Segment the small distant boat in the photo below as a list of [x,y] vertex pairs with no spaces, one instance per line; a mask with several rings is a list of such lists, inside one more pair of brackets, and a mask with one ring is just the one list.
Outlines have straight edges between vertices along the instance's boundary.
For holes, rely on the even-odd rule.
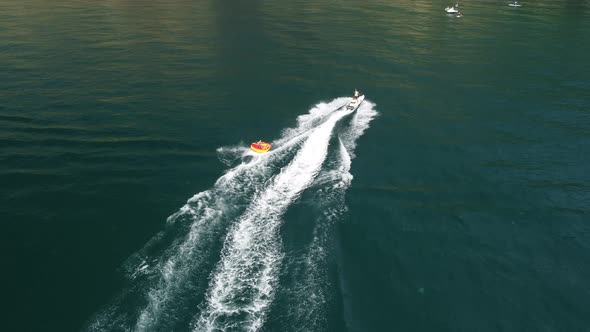
[[269,151],[271,147],[271,144],[266,142],[258,141],[259,142],[255,142],[251,143],[251,146],[250,146],[252,150],[258,153],[265,153]]
[[446,12],[451,14],[455,14],[459,13],[458,7],[460,6],[457,4],[454,6],[446,7],[445,10]]
[[516,0],[514,3],[509,3],[508,5],[512,7],[520,7],[523,5],[519,4]]

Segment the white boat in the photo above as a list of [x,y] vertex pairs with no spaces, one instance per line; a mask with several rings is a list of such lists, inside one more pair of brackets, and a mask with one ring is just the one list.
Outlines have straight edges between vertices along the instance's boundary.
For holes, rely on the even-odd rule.
[[523,5],[519,4],[516,0],[514,3],[509,3],[508,5],[512,7],[520,7]]
[[356,110],[360,105],[363,101],[365,97],[364,95],[360,95],[360,96],[355,99],[356,98],[352,98],[350,102],[346,105],[346,109],[349,110]]
[[453,6],[449,7],[446,7],[445,10],[447,13],[456,14],[454,13],[459,13],[459,10],[457,9]]

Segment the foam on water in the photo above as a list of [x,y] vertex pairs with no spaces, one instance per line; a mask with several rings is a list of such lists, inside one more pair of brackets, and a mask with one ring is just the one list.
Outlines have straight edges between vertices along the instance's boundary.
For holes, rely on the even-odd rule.
[[[248,164],[242,164],[230,170],[216,182],[213,193],[210,191],[196,195],[178,212],[183,215],[189,213],[193,221],[186,239],[174,252],[165,263],[161,264],[160,270],[162,277],[158,285],[149,292],[147,308],[141,312],[136,327],[137,331],[148,331],[158,326],[167,325],[168,321],[177,315],[179,300],[191,293],[197,292],[205,280],[202,270],[198,269],[209,256],[207,252],[211,247],[211,238],[219,235],[225,223],[222,223],[224,215],[230,218],[236,215],[236,206],[240,206],[237,202],[249,202],[249,198],[261,189],[274,173],[275,168],[275,162],[288,155],[287,152],[296,147],[299,142],[310,134],[308,128],[310,123],[320,120],[328,113],[333,111],[329,105],[314,108],[311,112],[315,114],[303,120],[299,119],[297,129],[285,131],[282,139],[276,144],[276,148],[270,152],[260,156]],[[176,220],[178,216],[173,216],[171,220]],[[200,274],[194,276],[196,269]]]
[[333,291],[329,277],[332,251],[333,227],[334,223],[341,219],[347,208],[345,202],[345,194],[352,181],[353,177],[350,171],[356,141],[368,127],[371,120],[376,116],[377,112],[373,110],[373,104],[365,103],[355,114],[347,126],[338,131],[338,147],[336,155],[330,162],[326,162],[322,170],[310,188],[313,192],[313,197],[308,204],[312,204],[315,217],[315,223],[312,240],[303,253],[295,252],[290,253],[282,272],[290,281],[294,278],[297,282],[287,282],[281,285],[280,295],[285,303],[289,303],[290,311],[280,314],[282,321],[289,321],[285,323],[287,330],[300,331],[330,330],[327,319],[330,308],[334,307]]
[[321,168],[327,154],[330,138],[336,122],[350,112],[338,111],[333,114],[317,128],[313,129],[299,152],[287,167],[283,168],[268,187],[261,192],[230,232],[225,242],[221,260],[213,275],[207,299],[195,324],[195,331],[239,328],[254,331],[258,330],[263,324],[267,307],[272,300],[282,256],[278,231],[281,223],[281,217],[289,205],[311,184]]
[[282,134],[282,138],[274,142],[274,144],[283,145],[287,140],[287,138],[299,137],[307,133],[311,130],[315,128],[320,124],[327,119],[330,114],[335,110],[345,106],[350,101],[350,97],[341,97],[333,100],[333,101],[326,103],[320,103],[314,106],[309,112],[309,113],[298,116],[297,121],[298,125],[294,128],[288,128],[283,130]]
[[357,141],[369,127],[370,122],[379,114],[375,109],[375,104],[365,100],[361,105],[350,121],[348,129],[342,131],[342,132],[339,136],[346,149],[349,153],[352,160],[355,156],[354,152],[356,148],[356,143]]
[[[330,103],[317,105],[305,116],[300,116],[296,128],[284,130],[282,137],[273,143],[273,150],[257,157],[249,163],[242,163],[228,171],[218,179],[212,189],[196,194],[179,211],[168,218],[167,224],[171,228],[176,228],[171,244],[153,256],[153,250],[170,231],[161,232],[136,254],[132,255],[126,264],[127,275],[130,280],[130,286],[108,306],[94,316],[87,329],[95,331],[102,330],[129,330],[144,331],[173,328],[180,316],[187,316],[186,308],[192,297],[203,291],[207,270],[204,264],[211,258],[212,250],[229,223],[247,207],[252,197],[265,188],[283,162],[288,162],[293,152],[308,137],[315,132],[313,128],[324,121],[329,114],[334,111],[343,98],[339,98]],[[137,299],[127,299],[133,297],[144,297],[147,302],[144,308],[137,314],[133,305],[123,305],[124,301],[136,303]],[[248,150],[240,147],[229,147],[220,149],[220,154],[237,154]]]
[[327,294],[329,285],[327,265],[328,256],[330,252],[331,226],[340,219],[347,210],[345,202],[345,191],[351,185],[353,177],[350,171],[357,140],[369,126],[370,121],[378,114],[371,103],[365,101],[355,114],[348,127],[339,133],[339,157],[334,169],[327,171],[325,182],[316,184],[319,188],[314,201],[323,213],[317,217],[313,240],[307,251],[304,261],[304,280],[300,284],[306,286],[296,291],[296,310],[294,322],[296,330],[316,329],[325,324],[325,318],[327,314],[329,298]]

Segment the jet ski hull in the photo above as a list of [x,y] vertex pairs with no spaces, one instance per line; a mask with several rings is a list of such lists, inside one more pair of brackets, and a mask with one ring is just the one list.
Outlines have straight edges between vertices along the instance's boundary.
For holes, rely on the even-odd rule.
[[364,100],[365,96],[364,95],[360,95],[355,101],[354,99],[349,102],[346,106],[346,109],[349,110],[356,110]]

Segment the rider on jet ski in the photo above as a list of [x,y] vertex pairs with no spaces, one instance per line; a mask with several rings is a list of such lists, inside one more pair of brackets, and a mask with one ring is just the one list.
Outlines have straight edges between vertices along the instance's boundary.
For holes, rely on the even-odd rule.
[[359,91],[356,89],[355,88],[353,99],[354,100],[358,99],[358,98],[360,95]]

